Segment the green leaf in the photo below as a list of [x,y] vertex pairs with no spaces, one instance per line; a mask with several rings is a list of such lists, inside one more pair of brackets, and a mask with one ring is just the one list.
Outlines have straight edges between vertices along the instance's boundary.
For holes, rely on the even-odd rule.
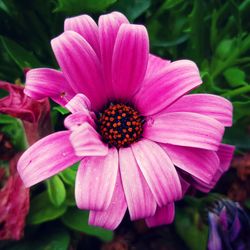
[[66,198],[66,192],[64,184],[60,178],[58,177],[60,176],[54,176],[48,180],[47,181],[47,189],[50,200],[53,204],[54,205],[58,207],[62,205],[64,202]]
[[89,213],[86,211],[79,210],[75,208],[70,208],[65,214],[62,218],[63,223],[70,228],[87,234],[95,236],[101,239],[101,240],[108,241],[112,240],[113,236],[113,232],[109,230],[105,230],[105,229],[88,225],[88,219]]
[[119,0],[113,7],[113,9],[121,12],[125,15],[126,15],[128,19],[132,22],[138,17],[144,13],[150,6],[151,5],[151,1],[149,0]]
[[176,209],[175,226],[176,230],[179,235],[185,242],[190,249],[195,250],[206,250],[207,248],[208,227],[204,224],[201,221],[200,215],[196,209],[195,210],[191,207],[186,208],[188,209]]
[[234,41],[231,39],[224,39],[226,40],[222,40],[219,44],[216,50],[216,55],[221,59],[227,59],[230,54],[232,50],[234,45]]
[[12,246],[8,246],[8,250],[61,250],[65,250],[69,249],[70,237],[70,236],[66,228],[57,226],[54,225],[53,227],[41,228],[31,239],[27,239],[15,242]]
[[0,114],[0,131],[7,135],[10,139],[11,142],[15,148],[19,151],[25,150],[26,146],[26,140],[24,130],[22,124],[20,120],[7,115]]
[[250,116],[250,101],[245,101],[247,102],[233,102],[234,112],[233,118],[235,122],[239,120],[241,118],[245,116]]
[[31,200],[29,216],[28,217],[28,221],[26,221],[30,224],[40,224],[44,222],[53,220],[58,218],[64,214],[67,208],[65,204],[64,204],[59,207],[54,206],[50,201],[47,192],[43,192]]
[[168,10],[173,8],[179,4],[183,2],[183,0],[165,0],[165,1],[161,7],[162,10]]
[[55,106],[57,107],[53,107],[53,110],[55,110],[59,112],[60,114],[65,115],[70,113],[70,111],[69,110],[65,108],[60,106]]
[[205,57],[206,51],[205,49],[207,41],[205,38],[206,37],[205,33],[206,27],[205,23],[204,18],[203,19],[205,9],[204,2],[199,0],[195,0],[194,2],[192,11],[189,16],[190,32],[191,32],[190,37],[190,45],[193,57],[194,56],[196,60],[197,61],[195,62],[200,61]]
[[245,80],[245,76],[246,78],[245,72],[236,67],[231,67],[224,71],[224,76],[231,87],[236,87],[244,85],[248,85],[247,84]]
[[66,205],[68,206],[72,206],[76,207],[75,194],[75,187],[73,186],[71,186],[67,188],[66,197]]
[[250,208],[250,199],[247,199],[244,204],[245,204],[245,205],[249,210]]
[[13,60],[20,68],[22,70],[25,68],[29,67],[32,68],[41,67],[41,64],[32,52],[25,49],[15,42],[16,41],[11,40],[8,38],[1,36],[0,39],[5,49]]
[[57,5],[55,11],[58,12],[64,12],[68,14],[73,15],[79,14],[87,11],[90,12],[98,12],[106,10],[109,6],[117,1],[118,0],[86,0],[82,1],[76,0],[57,0]]
[[241,120],[240,120],[236,123],[235,123],[233,127],[229,129],[226,129],[223,140],[223,142],[229,144],[233,145],[238,149],[244,149],[249,151],[250,149],[250,135],[247,128],[247,125],[241,123]]
[[79,166],[79,163],[74,164],[73,166],[66,169],[59,174],[63,181],[69,185],[73,186],[75,183],[76,174],[75,165]]

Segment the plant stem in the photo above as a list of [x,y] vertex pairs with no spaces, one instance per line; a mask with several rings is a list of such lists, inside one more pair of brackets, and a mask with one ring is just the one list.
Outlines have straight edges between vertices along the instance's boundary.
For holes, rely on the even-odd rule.
[[248,86],[245,86],[238,88],[234,90],[229,91],[222,95],[225,97],[229,98],[242,94],[249,92],[250,92],[250,85],[246,85]]

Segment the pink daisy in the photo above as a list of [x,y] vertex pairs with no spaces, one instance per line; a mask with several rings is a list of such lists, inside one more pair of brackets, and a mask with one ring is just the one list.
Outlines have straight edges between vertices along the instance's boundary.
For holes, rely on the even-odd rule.
[[130,24],[122,13],[114,12],[99,17],[98,26],[88,14],[66,19],[63,34],[52,40],[52,47],[61,71],[46,68],[30,70],[27,74],[25,93],[35,99],[50,97],[56,102],[68,108],[73,113],[65,119],[65,126],[68,130],[54,133],[42,139],[27,150],[19,161],[18,170],[26,186],[31,186],[56,174],[76,162],[80,161],[76,179],[75,192],[77,207],[90,210],[89,224],[114,229],[119,225],[127,209],[132,220],[145,218],[149,226],[172,223],[174,216],[174,201],[181,199],[189,183],[202,190],[207,191],[212,188],[222,173],[229,167],[234,147],[221,144],[225,126],[232,126],[232,104],[220,96],[201,94],[185,95],[202,83],[197,65],[188,59],[172,62],[161,59],[149,53],[149,39],[145,26]]

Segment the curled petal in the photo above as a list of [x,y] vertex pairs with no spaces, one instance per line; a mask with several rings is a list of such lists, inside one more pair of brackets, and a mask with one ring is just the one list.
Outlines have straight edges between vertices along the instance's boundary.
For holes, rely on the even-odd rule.
[[224,172],[226,172],[230,166],[230,165],[233,155],[235,148],[234,146],[229,145],[225,144],[221,144],[217,152],[216,153],[219,159],[219,163],[220,162],[216,172],[213,177],[211,181],[208,183],[196,178],[194,178],[194,182],[192,184],[195,188],[201,191],[206,193],[211,191],[211,189],[213,189],[218,181],[220,179]]
[[149,46],[149,41],[147,31],[145,27],[141,25],[122,24],[118,32],[115,44],[113,55],[112,64],[112,69],[113,87],[115,98],[124,100],[131,97],[140,87],[144,78],[146,71],[148,62]]
[[145,179],[153,194],[156,201],[159,206],[163,206],[169,203],[179,199],[182,197],[182,189],[178,175],[174,166],[170,159],[163,149],[155,143],[151,141],[145,139],[131,145],[136,160],[139,167],[142,172]]
[[132,151],[131,148],[120,148],[119,153],[119,159],[121,175],[123,187],[125,194],[126,199],[131,220],[135,220],[152,216],[155,214],[156,207],[156,203],[154,198],[137,164]]
[[220,160],[220,168],[223,172],[227,171],[230,166],[231,160],[232,160],[235,148],[234,146],[226,144],[221,144],[218,151],[217,152],[218,156]]
[[216,152],[211,151],[202,149],[187,147],[177,146],[166,144],[161,144],[161,146],[166,152],[168,154],[174,165],[181,169],[187,173],[207,183],[210,183],[217,171],[219,167],[220,162]]
[[80,111],[91,110],[91,104],[89,100],[85,95],[81,94],[78,94],[74,96],[65,106],[71,113],[74,113]]
[[95,122],[88,111],[86,109],[86,112],[80,111],[70,115],[65,118],[64,123],[65,127],[69,129],[69,130],[73,130],[77,128],[85,123],[89,123],[94,129],[96,125]]
[[32,69],[27,72],[24,93],[32,98],[37,100],[42,99],[46,97],[49,97],[59,104],[64,106],[75,94],[74,90],[71,87],[65,78],[62,72],[56,70],[45,68],[40,68],[36,69]]
[[82,160],[78,169],[76,179],[75,193],[77,206],[81,209],[90,210],[106,210],[110,205],[111,201],[114,191],[117,178],[118,166],[118,156],[117,149],[113,148],[109,150],[108,155],[101,157],[87,157]]
[[116,183],[114,191],[111,202],[107,210],[101,211],[90,211],[89,220],[89,224],[93,225],[94,226],[99,226],[107,229],[114,230],[119,225],[123,218],[125,214],[127,207],[127,206],[121,180],[120,172],[118,171]]
[[182,146],[194,147],[217,151],[222,139],[224,128],[222,124],[214,119],[206,116],[194,113],[184,112],[177,112],[173,113],[164,113],[158,114],[149,118],[144,126],[144,137],[154,141],[171,144]]
[[153,77],[147,80],[148,82],[144,83],[142,87],[139,92],[135,95],[134,100],[135,104],[140,111],[142,115],[147,116],[155,114],[159,112],[170,105],[175,101],[188,92],[200,85],[202,82],[197,65],[191,61],[187,60],[179,60],[181,61],[176,61],[169,64],[158,74],[154,74]]
[[18,162],[17,168],[20,175],[26,187],[29,187],[54,175],[62,171],[66,168],[70,166],[80,160],[82,158],[75,155],[74,150],[71,144],[69,139],[70,131],[60,131],[62,132],[57,132],[45,137],[34,144],[24,152]]
[[173,222],[175,214],[175,210],[174,203],[170,203],[162,207],[157,207],[155,215],[151,217],[146,218],[146,223],[148,227],[154,227],[167,224],[171,224]]
[[76,156],[103,156],[107,155],[108,151],[108,146],[102,142],[100,136],[96,131],[90,124],[86,123],[82,124],[78,128],[73,130],[70,136],[70,140],[74,148]]

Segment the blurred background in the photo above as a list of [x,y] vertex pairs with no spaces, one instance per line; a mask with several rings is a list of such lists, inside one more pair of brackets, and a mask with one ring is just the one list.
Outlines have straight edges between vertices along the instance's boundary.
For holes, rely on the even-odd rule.
[[[208,214],[212,212],[220,214],[222,207],[234,212],[227,218],[229,227],[233,230],[235,217],[239,210],[239,221],[247,220],[250,207],[250,126],[250,24],[249,20],[250,8],[250,0],[213,0],[209,1],[195,0],[29,0],[0,0],[0,206],[0,249],[16,250],[43,249],[51,250],[82,249],[112,249],[116,250],[127,249],[184,249],[200,250],[207,249],[212,222]],[[31,103],[22,93],[22,85],[25,81],[25,74],[30,68],[43,67],[58,68],[50,46],[50,40],[62,32],[64,18],[87,13],[97,21],[99,15],[115,10],[122,12],[132,22],[145,25],[149,33],[151,52],[169,60],[190,59],[196,62],[200,70],[204,84],[196,92],[213,93],[227,98],[232,101],[234,108],[234,123],[232,128],[227,129],[224,142],[236,146],[236,153],[229,171],[224,175],[211,193],[206,194],[191,190],[185,199],[177,203],[176,218],[172,225],[149,230],[142,221],[130,222],[127,216],[115,232],[87,226],[88,212],[76,210],[74,199],[74,180],[77,166],[73,166],[51,179],[28,190],[24,190],[15,169],[16,162],[20,154],[29,144],[51,132],[63,129],[63,120],[66,115],[65,110],[54,104],[47,101]],[[249,235],[249,224],[241,222],[241,235],[233,247],[224,249],[250,249],[250,248],[237,248],[247,241],[244,236]],[[32,127],[34,134],[25,136],[25,132]],[[245,209],[244,213],[236,204],[228,200],[236,201]],[[217,237],[224,238],[225,234]]]

